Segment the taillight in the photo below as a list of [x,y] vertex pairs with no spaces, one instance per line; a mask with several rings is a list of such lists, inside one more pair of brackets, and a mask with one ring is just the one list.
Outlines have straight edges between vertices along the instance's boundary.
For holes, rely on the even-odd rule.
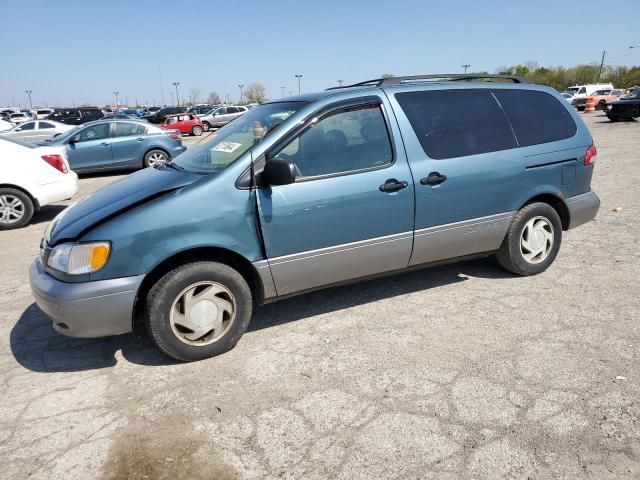
[[67,173],[68,171],[67,167],[61,155],[43,155],[41,158],[53,167],[59,171],[63,173]]
[[597,151],[595,145],[591,145],[588,149],[585,155],[584,160],[584,165],[587,166],[593,166],[596,160],[597,155]]

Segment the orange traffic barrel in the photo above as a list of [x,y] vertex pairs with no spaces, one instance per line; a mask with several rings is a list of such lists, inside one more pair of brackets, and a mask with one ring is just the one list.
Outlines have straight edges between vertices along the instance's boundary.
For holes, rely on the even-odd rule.
[[585,108],[584,113],[591,113],[595,112],[595,100],[593,97],[589,96],[586,100]]

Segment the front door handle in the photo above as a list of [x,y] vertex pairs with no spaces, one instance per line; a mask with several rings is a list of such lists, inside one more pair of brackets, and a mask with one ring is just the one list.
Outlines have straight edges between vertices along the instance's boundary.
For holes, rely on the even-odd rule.
[[390,193],[395,192],[407,187],[408,183],[405,181],[399,181],[395,179],[388,179],[384,184],[380,185],[379,190],[383,192]]
[[136,139],[139,143],[140,142],[144,141],[144,138],[140,137]]
[[421,179],[420,182],[421,185],[427,185],[434,186],[442,183],[447,180],[447,176],[443,175],[442,175],[438,172],[431,172],[428,176]]
[[103,142],[99,145],[102,146],[108,146],[111,144],[107,142]]

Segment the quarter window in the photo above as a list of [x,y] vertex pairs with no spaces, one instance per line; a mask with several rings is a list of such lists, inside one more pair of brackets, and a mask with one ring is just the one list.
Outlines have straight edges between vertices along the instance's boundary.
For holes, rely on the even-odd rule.
[[518,147],[516,141],[504,113],[488,89],[452,89],[398,93],[394,95],[407,117],[425,153],[432,159],[447,159],[504,150]]
[[337,110],[313,123],[291,142],[276,154],[275,157],[290,161],[296,165],[299,178],[336,174],[381,167],[392,164],[393,156],[389,135],[383,114],[379,105],[360,105]]
[[571,115],[559,100],[545,92],[529,90],[502,89],[493,91],[508,117],[520,147],[541,144],[560,140],[572,137],[577,132],[577,127]]

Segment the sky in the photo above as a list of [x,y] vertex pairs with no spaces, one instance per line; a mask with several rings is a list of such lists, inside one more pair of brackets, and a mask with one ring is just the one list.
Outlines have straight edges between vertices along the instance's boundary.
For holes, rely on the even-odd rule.
[[640,65],[640,48],[629,49],[630,45],[640,45],[640,29],[634,19],[640,12],[637,0],[618,0],[612,10],[595,1],[496,1],[358,0],[260,0],[187,2],[158,0],[0,0],[0,105],[28,105],[26,90],[31,90],[34,105],[103,104],[116,101],[113,92],[118,90],[121,103],[171,104],[172,82],[180,82],[179,96],[189,98],[192,89],[200,90],[199,101],[205,101],[211,90],[238,102],[239,84],[262,83],[269,98],[280,98],[284,86],[285,95],[299,91],[295,74],[302,74],[302,92],[314,91],[337,85],[337,79],[347,84],[378,77],[385,72],[400,75],[462,72],[462,64],[471,64],[470,70],[494,72],[498,67],[533,61],[545,66],[572,66],[584,63],[599,63],[603,50],[607,50],[607,65]]

